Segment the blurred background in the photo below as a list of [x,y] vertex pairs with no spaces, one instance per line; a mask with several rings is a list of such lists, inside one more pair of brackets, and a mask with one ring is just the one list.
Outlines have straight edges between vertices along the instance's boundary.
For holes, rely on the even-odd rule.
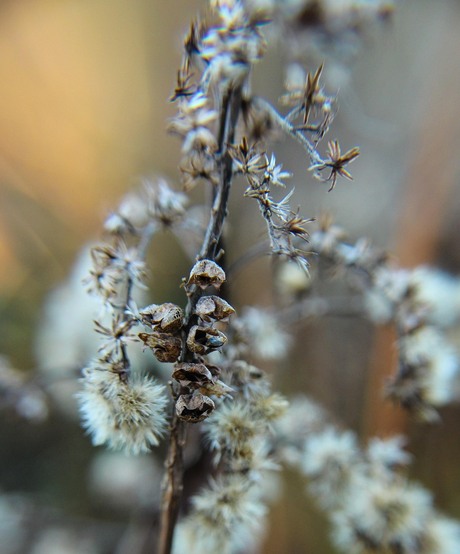
[[[67,278],[82,246],[97,238],[104,217],[142,176],[161,175],[179,185],[180,142],[164,130],[175,109],[167,100],[174,86],[182,37],[203,2],[183,0],[168,3],[157,0],[1,0],[0,17],[0,353],[13,368],[25,374],[37,368],[36,335],[46,321],[44,306],[48,295]],[[340,181],[331,195],[307,173],[302,151],[287,139],[275,146],[278,161],[294,174],[294,202],[308,218],[327,210],[352,238],[365,236],[392,254],[403,267],[432,264],[458,275],[460,268],[460,155],[460,2],[452,0],[407,0],[398,7],[391,21],[367,37],[350,69],[326,63],[325,76],[328,92],[338,91],[339,112],[328,138],[338,138],[344,150],[359,144],[362,154],[352,167],[354,182]],[[120,536],[125,537],[125,523],[131,506],[117,506],[94,492],[95,453],[74,417],[57,411],[42,417],[27,419],[6,411],[1,421],[0,498],[0,530],[13,546],[9,552],[113,552]],[[294,349],[291,365],[296,369],[290,386],[279,377],[277,386],[286,393],[307,391],[329,408],[334,417],[364,437],[399,432],[408,433],[415,458],[411,476],[433,489],[439,508],[460,519],[460,493],[458,407],[443,410],[442,423],[433,427],[409,424],[399,411],[381,400],[381,384],[396,363],[391,330],[376,331],[366,323],[331,318],[299,328],[302,348]],[[273,523],[263,553],[332,552],[327,541],[327,524],[298,490],[303,487],[290,475],[280,502],[273,509]],[[168,300],[189,262],[171,253],[171,241],[155,244],[154,282],[160,283],[155,302]],[[256,72],[254,90],[275,101],[282,92],[282,54],[274,47]],[[244,247],[243,222],[260,227],[253,206],[234,193],[230,223],[235,231],[233,253]],[[238,304],[268,301],[269,293],[256,284],[247,268],[234,286]],[[53,535],[15,546],[14,530],[23,522],[52,529]],[[158,466],[150,460],[135,472],[160,477]],[[101,544],[91,543],[91,528],[103,529]],[[87,543],[81,530],[89,530]]]

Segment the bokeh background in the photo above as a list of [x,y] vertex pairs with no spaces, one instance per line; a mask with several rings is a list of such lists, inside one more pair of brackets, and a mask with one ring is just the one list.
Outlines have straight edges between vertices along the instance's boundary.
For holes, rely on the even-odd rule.
[[[180,144],[164,130],[175,109],[167,100],[175,81],[182,35],[203,2],[184,0],[165,2],[158,0],[1,0],[0,11],[0,351],[18,371],[34,372],[37,329],[45,324],[43,306],[49,293],[66,278],[82,246],[98,236],[102,220],[123,194],[144,176],[162,175],[177,184]],[[453,0],[407,0],[398,7],[391,22],[368,36],[349,70],[326,64],[325,77],[330,91],[338,90],[340,110],[329,137],[338,138],[345,149],[359,144],[362,154],[352,167],[354,182],[340,182],[331,195],[308,175],[300,148],[286,140],[275,145],[278,159],[294,174],[295,200],[307,217],[326,211],[355,238],[365,236],[394,255],[403,267],[431,263],[458,275],[460,268],[459,225],[460,191],[460,3]],[[433,489],[439,508],[460,519],[460,492],[458,407],[443,410],[443,422],[433,427],[410,424],[402,414],[381,399],[381,384],[395,362],[392,330],[375,330],[366,323],[331,318],[306,324],[297,330],[300,346],[294,349],[289,380],[278,374],[278,385],[285,393],[307,391],[329,408],[333,416],[365,437],[405,431],[410,437],[409,449],[416,455],[411,475]],[[1,423],[0,490],[32,499],[43,519],[34,517],[35,525],[69,526],[78,530],[103,525],[106,552],[115,551],[113,538],[122,535],[126,515],[100,508],[88,491],[88,470],[94,452],[74,419],[51,414],[45,422],[33,424],[6,412]],[[284,482],[284,493],[275,507],[264,552],[297,554],[307,552],[329,553],[326,522],[299,491],[304,487],[292,475]],[[159,287],[155,301],[168,300],[187,263],[182,254],[175,258],[170,239],[157,243],[153,278]],[[282,56],[279,48],[273,48],[256,72],[254,88],[273,101],[282,93]],[[254,233],[262,233],[254,208],[237,193],[232,200],[231,225],[235,232],[233,253],[244,247],[243,223]],[[271,287],[261,288],[254,276],[259,267],[245,269],[234,285],[237,302],[268,301]],[[89,553],[92,549],[80,541],[76,552]]]

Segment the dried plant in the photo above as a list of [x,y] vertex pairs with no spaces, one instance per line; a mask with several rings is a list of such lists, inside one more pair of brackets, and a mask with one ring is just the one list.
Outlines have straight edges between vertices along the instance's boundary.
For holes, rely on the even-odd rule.
[[[408,480],[404,469],[410,460],[401,437],[374,439],[361,448],[355,435],[329,422],[324,410],[307,397],[286,398],[273,390],[267,371],[253,364],[286,358],[293,339],[287,330],[296,321],[341,310],[330,297],[318,298],[309,293],[320,265],[346,281],[349,291],[344,307],[377,324],[393,324],[398,337],[399,365],[386,388],[387,395],[422,420],[437,420],[439,407],[459,399],[459,360],[445,333],[460,320],[460,282],[428,267],[405,270],[394,267],[389,258],[364,239],[348,242],[345,231],[324,216],[317,220],[292,205],[293,191],[287,188],[290,176],[272,151],[274,139],[283,134],[303,147],[306,176],[326,184],[325,192],[341,186],[343,177],[351,181],[350,165],[359,156],[359,147],[341,147],[330,135],[338,100],[322,84],[323,64],[311,65],[321,48],[340,53],[337,63],[348,64],[367,29],[388,18],[393,7],[387,1],[333,1],[212,0],[208,15],[192,24],[184,42],[183,56],[171,100],[178,109],[168,128],[183,141],[179,166],[183,191],[173,188],[163,179],[145,180],[140,189],[129,193],[104,223],[105,241],[91,250],[91,268],[84,286],[100,299],[99,315],[94,324],[100,341],[95,357],[84,366],[78,397],[82,421],[94,444],[136,455],[167,441],[161,499],[152,518],[156,529],[149,537],[148,551],[161,553],[254,552],[260,547],[277,473],[286,464],[296,469],[309,482],[307,487],[330,518],[334,545],[342,552],[397,554],[452,554],[460,550],[460,524],[439,514],[428,491]],[[148,291],[148,255],[153,237],[166,230],[180,237],[193,235],[199,245],[186,276],[176,278],[184,300],[156,304]],[[231,278],[238,267],[268,253],[274,259],[276,285],[285,299],[273,308],[231,306]],[[268,237],[245,253],[230,268],[225,257],[230,192],[256,202]],[[287,67],[284,92],[277,107],[251,90],[251,72],[276,36],[285,36]],[[184,494],[185,450],[190,449],[207,460],[193,492]],[[210,192],[206,226],[199,225],[189,204],[188,192],[200,186]],[[148,370],[141,371],[135,359],[143,349],[148,356]],[[9,385],[13,399],[16,386],[12,372]]]

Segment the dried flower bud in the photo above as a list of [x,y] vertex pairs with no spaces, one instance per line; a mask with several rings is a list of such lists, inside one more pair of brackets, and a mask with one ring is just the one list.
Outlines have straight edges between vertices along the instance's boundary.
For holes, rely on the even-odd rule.
[[181,363],[176,365],[176,368],[172,375],[172,377],[184,386],[190,386],[197,388],[213,382],[213,377],[206,365],[199,363]]
[[165,304],[157,305],[153,304],[139,311],[142,322],[157,328],[166,333],[173,333],[177,331],[182,327],[183,321],[183,310],[178,306],[171,303],[163,303]]
[[211,351],[218,349],[224,345],[227,341],[226,335],[214,328],[204,327],[195,325],[190,330],[187,340],[187,345],[190,351],[199,354],[206,354]]
[[139,337],[147,347],[151,348],[156,358],[161,362],[175,362],[179,358],[181,351],[181,339],[170,334],[154,332],[155,333],[139,333]]
[[208,417],[215,408],[215,405],[212,399],[199,393],[196,393],[192,395],[180,395],[176,403],[176,412],[179,418],[190,423],[196,423],[202,421]]
[[205,259],[204,260],[200,260],[193,266],[188,280],[185,286],[196,285],[204,290],[209,286],[213,286],[218,290],[226,279],[225,273],[221,267],[213,261]]
[[217,296],[212,295],[210,296],[205,296],[200,298],[196,305],[195,312],[203,321],[209,322],[215,320],[227,321],[230,315],[234,314],[235,312],[234,308],[224,300]]

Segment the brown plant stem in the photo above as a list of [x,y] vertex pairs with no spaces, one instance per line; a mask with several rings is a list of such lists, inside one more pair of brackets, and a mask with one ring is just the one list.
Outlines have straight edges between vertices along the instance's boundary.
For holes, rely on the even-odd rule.
[[[217,254],[225,220],[228,212],[228,203],[232,180],[232,160],[226,147],[234,141],[235,129],[241,105],[241,87],[234,89],[230,89],[225,93],[222,103],[221,123],[218,133],[219,141],[220,181],[218,189],[214,192],[211,214],[198,258],[214,260]],[[170,431],[170,438],[167,457],[165,463],[166,471],[162,487],[163,491],[161,510],[160,529],[158,554],[170,554],[172,548],[174,533],[178,517],[183,486],[183,451],[186,440],[186,424],[178,417],[174,407]],[[186,338],[193,321],[193,316],[196,304],[202,293],[201,289],[196,287],[189,293],[185,314],[185,321],[183,335],[182,361],[194,356],[186,349]],[[179,394],[189,392],[180,390]]]

